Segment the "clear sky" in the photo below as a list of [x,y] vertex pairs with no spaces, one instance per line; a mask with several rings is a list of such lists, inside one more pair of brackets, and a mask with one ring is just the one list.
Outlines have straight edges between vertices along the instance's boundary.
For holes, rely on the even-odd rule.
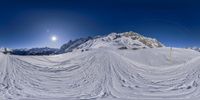
[[[65,43],[71,39],[82,37],[99,35],[103,35],[107,34],[111,32],[115,32],[134,31],[146,36],[153,37],[157,39],[163,43],[168,46],[184,47],[193,46],[200,46],[200,3],[196,0],[132,0],[0,0],[0,47],[19,48],[43,47],[47,46],[54,47],[58,47]],[[57,41],[55,42],[51,41],[51,36],[57,36]]]

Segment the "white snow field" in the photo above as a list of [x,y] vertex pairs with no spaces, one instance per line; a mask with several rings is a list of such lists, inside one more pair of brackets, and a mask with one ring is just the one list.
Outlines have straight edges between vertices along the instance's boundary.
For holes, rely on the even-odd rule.
[[0,54],[0,100],[77,100],[81,99],[104,100],[200,100],[200,53],[192,50],[175,48],[174,47],[170,53],[170,48],[162,47],[164,48],[152,48],[137,50],[122,50],[107,48],[103,48],[93,49],[85,52],[77,51],[69,53],[51,56],[17,56]]

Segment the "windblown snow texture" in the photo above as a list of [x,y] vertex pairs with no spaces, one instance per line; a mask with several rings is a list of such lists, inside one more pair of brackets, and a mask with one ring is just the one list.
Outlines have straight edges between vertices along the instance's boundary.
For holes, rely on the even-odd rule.
[[59,55],[49,56],[17,56],[0,54],[0,100],[68,100],[89,99],[126,100],[199,100],[200,96],[200,86],[199,88],[200,80],[200,53],[192,50],[182,49],[177,49],[173,48],[171,52],[169,48],[155,48],[136,50],[124,50],[101,48],[99,48],[84,52],[78,51]]

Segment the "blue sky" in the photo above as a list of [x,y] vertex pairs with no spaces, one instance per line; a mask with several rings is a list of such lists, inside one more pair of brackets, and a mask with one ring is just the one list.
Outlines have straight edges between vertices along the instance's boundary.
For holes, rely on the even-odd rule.
[[[0,47],[19,48],[43,47],[47,46],[52,47],[58,47],[65,43],[71,39],[83,37],[99,35],[103,35],[107,34],[111,32],[115,32],[134,31],[146,36],[152,37],[157,39],[167,46],[183,47],[200,46],[200,2],[193,0],[148,0],[7,0],[3,1],[0,1]],[[58,38],[58,42],[53,42],[49,39],[55,34]]]

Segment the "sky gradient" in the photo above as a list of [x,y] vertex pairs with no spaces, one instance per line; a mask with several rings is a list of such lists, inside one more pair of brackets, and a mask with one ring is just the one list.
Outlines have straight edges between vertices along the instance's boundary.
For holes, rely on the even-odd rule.
[[[99,35],[103,35],[107,34],[111,32],[117,32],[134,31],[146,36],[152,37],[157,39],[167,46],[181,47],[185,47],[200,46],[200,3],[195,0],[165,0],[167,1],[159,0],[76,0],[10,0],[6,0],[4,1],[0,1],[0,47],[19,48],[43,47],[47,46],[52,47],[59,47],[63,44],[72,39],[83,37]],[[52,35],[56,35],[58,38],[58,42],[53,42],[50,40]]]

